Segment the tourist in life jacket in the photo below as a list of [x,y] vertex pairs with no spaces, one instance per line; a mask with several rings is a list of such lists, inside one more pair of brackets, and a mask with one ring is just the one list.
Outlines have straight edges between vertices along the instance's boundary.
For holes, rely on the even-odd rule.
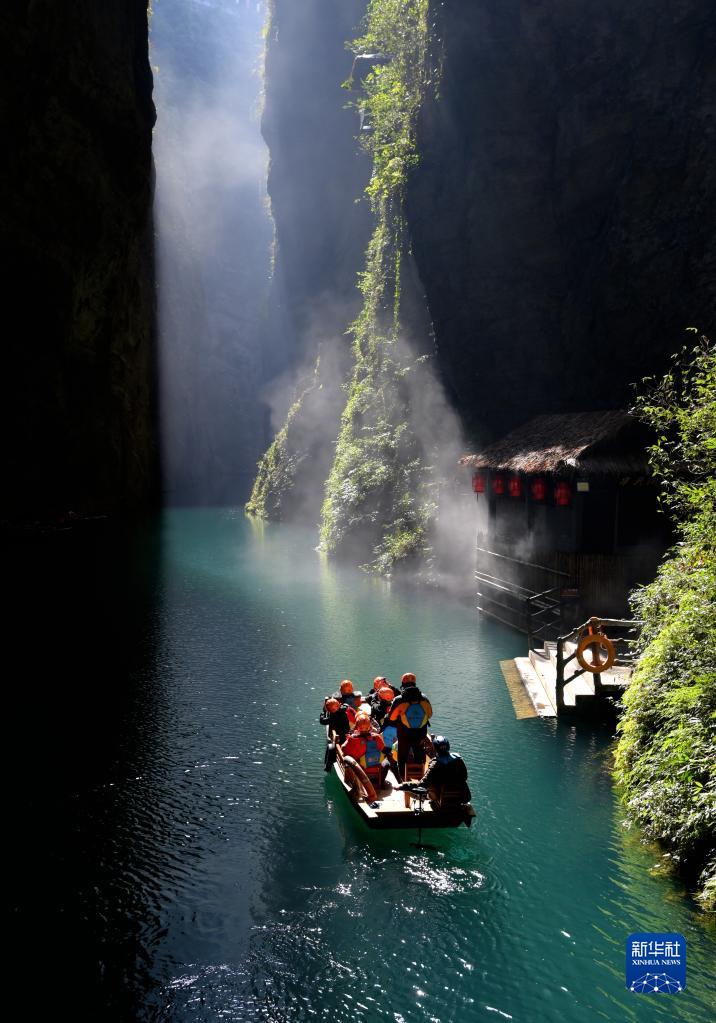
[[378,725],[372,718],[372,708],[370,703],[363,701],[359,705],[356,711],[356,718],[360,715],[364,715],[369,718],[372,730],[377,732],[381,731]]
[[356,718],[355,727],[341,747],[344,757],[352,757],[361,767],[376,788],[381,788],[384,784],[388,769],[388,762],[384,760],[383,753],[385,746],[384,740],[380,734],[372,730],[370,718],[367,714],[358,714]]
[[450,743],[445,736],[436,736],[433,740],[435,756],[431,761],[424,775],[419,781],[405,782],[398,786],[402,790],[413,791],[419,786],[427,789],[430,800],[435,808],[440,808],[448,803],[461,804],[470,802],[471,794],[467,781],[468,774],[466,766],[460,755],[450,752]]
[[393,689],[389,685],[385,684],[369,695],[369,701],[371,709],[371,715],[373,719],[379,727],[383,725],[384,720],[390,709],[391,704],[396,695]]
[[355,711],[362,701],[362,693],[354,691],[352,680],[344,679],[340,684],[339,689],[336,693],[332,694],[333,698],[338,699],[341,704],[349,706]]
[[398,754],[398,770],[401,779],[405,777],[405,765],[411,752],[417,761],[422,762],[425,755],[425,743],[429,722],[433,712],[430,702],[416,685],[416,676],[412,673],[405,673],[401,680],[401,693],[392,701],[387,717],[388,721],[395,724],[397,728]]
[[319,720],[322,725],[328,725],[330,731],[335,732],[337,743],[343,743],[354,725],[355,715],[351,707],[343,705],[334,697],[327,697],[324,704]]

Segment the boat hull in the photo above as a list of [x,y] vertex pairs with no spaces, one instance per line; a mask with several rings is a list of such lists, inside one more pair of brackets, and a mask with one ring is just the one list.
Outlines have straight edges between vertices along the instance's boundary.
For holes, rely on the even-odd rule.
[[464,823],[469,828],[476,815],[471,803],[435,810],[426,799],[420,811],[418,801],[413,798],[406,799],[406,793],[397,789],[397,782],[393,782],[391,774],[386,781],[386,786],[378,792],[379,807],[373,809],[364,798],[358,797],[345,780],[343,765],[339,758],[333,765],[333,770],[351,805],[370,828],[383,830],[392,829],[428,829],[457,827]]

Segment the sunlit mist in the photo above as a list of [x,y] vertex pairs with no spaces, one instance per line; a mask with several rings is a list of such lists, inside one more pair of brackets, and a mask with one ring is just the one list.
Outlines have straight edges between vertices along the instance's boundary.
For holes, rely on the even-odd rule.
[[154,0],[151,39],[158,121],[155,133],[156,195],[161,421],[165,500],[169,503],[237,503],[245,497],[257,458],[265,445],[265,416],[259,395],[264,379],[263,320],[270,267],[272,227],[265,194],[267,154],[260,130],[261,69],[264,4],[255,0]]

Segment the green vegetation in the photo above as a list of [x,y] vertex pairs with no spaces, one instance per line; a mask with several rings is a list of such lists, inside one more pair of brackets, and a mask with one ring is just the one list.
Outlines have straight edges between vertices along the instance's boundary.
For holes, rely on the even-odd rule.
[[[354,544],[354,550],[372,552],[369,568],[385,574],[410,557],[429,558],[428,531],[435,512],[433,471],[411,425],[411,396],[419,386],[426,356],[416,358],[405,341],[402,320],[405,300],[401,283],[408,254],[403,206],[407,175],[418,159],[415,135],[416,117],[429,82],[427,57],[429,0],[369,0],[362,36],[347,45],[357,55],[380,55],[360,83],[345,82],[346,88],[361,87],[354,105],[361,113],[361,143],[372,156],[373,172],[365,194],[376,222],[357,284],[364,298],[361,312],[351,327],[353,362],[333,460],[325,486],[325,497],[321,511],[320,540],[322,549],[332,554]],[[290,507],[285,497],[294,487],[298,468],[307,455],[307,437],[310,445],[310,391],[320,385],[315,381],[295,400],[286,422],[261,460],[247,511],[275,519]]]
[[662,382],[651,381],[635,407],[636,415],[657,430],[658,438],[650,450],[651,469],[660,483],[664,510],[672,516],[680,539],[662,565],[656,579],[633,595],[633,610],[644,622],[639,663],[624,699],[615,771],[630,815],[650,837],[662,840],[674,860],[691,871],[700,872],[699,897],[706,908],[716,909],[716,491],[716,352],[704,337],[695,349],[679,353]]
[[427,529],[433,512],[431,468],[424,464],[422,453],[410,425],[410,384],[421,371],[421,359],[415,359],[404,342],[401,327],[401,271],[407,254],[403,201],[408,171],[417,161],[415,121],[427,84],[428,0],[370,0],[363,35],[348,45],[357,54],[380,54],[385,63],[375,65],[363,81],[362,97],[357,101],[365,127],[360,140],[373,158],[373,174],[365,192],[376,220],[359,283],[364,300],[362,311],[352,326],[354,365],[333,464],[327,483],[321,522],[321,547],[328,552],[337,551],[352,536],[373,549],[372,569],[385,573],[405,557],[428,554]]
[[282,510],[293,487],[297,472],[302,462],[307,456],[307,452],[295,450],[288,442],[289,434],[292,424],[299,414],[308,394],[318,386],[320,358],[317,362],[313,377],[299,392],[288,412],[285,422],[276,435],[272,443],[260,460],[251,495],[245,507],[248,513],[264,518],[279,520],[283,517]]

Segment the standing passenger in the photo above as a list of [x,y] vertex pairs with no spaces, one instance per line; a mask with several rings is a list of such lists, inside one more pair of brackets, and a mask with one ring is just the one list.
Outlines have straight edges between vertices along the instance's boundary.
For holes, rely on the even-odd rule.
[[425,740],[429,724],[433,711],[430,702],[416,685],[416,676],[412,673],[405,673],[401,680],[401,692],[392,702],[387,716],[389,721],[395,724],[397,728],[398,756],[398,771],[401,779],[405,777],[405,766],[411,752],[419,763],[423,762],[425,754]]

